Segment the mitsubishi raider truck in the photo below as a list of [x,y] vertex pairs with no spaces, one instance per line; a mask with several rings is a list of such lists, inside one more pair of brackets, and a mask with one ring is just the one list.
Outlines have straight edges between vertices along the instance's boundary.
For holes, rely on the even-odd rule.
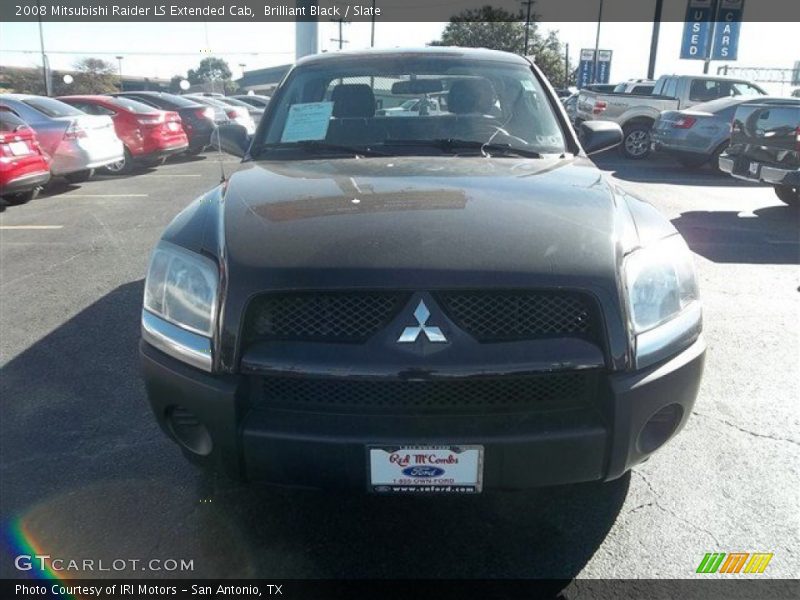
[[[158,423],[192,461],[237,479],[298,486],[359,489],[373,493],[463,493],[615,479],[652,454],[682,428],[691,413],[702,374],[705,346],[701,333],[701,311],[691,253],[672,225],[648,204],[629,195],[605,179],[586,155],[618,145],[622,135],[616,123],[584,123],[581,146],[554,92],[537,67],[521,57],[497,51],[429,48],[315,55],[299,61],[278,88],[236,172],[176,216],[153,251],[145,286],[140,352],[147,393]],[[446,94],[446,112],[397,118],[376,115],[377,95],[399,105],[405,99]]]
[[719,163],[722,170],[737,178],[767,183],[772,185],[778,198],[788,205],[800,208],[800,99],[786,98],[763,102],[756,101],[739,106],[734,114],[731,126],[731,140],[727,152],[720,156]]

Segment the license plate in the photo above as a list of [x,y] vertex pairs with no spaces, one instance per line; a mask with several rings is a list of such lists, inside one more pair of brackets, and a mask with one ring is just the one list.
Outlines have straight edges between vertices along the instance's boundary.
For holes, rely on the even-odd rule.
[[12,155],[16,156],[20,156],[25,155],[30,153],[30,150],[26,142],[11,142],[8,144]]
[[412,494],[417,493],[450,494],[479,493],[482,489],[483,469],[483,446],[470,445],[466,446],[418,446],[368,447],[369,479],[369,488],[371,492],[383,494]]
[[749,167],[749,171],[750,175],[754,176],[758,176],[759,168],[759,163],[755,162],[750,162]]

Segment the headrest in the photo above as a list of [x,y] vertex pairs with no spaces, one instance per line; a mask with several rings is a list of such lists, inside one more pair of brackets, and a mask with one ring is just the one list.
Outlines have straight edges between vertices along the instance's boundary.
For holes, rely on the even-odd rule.
[[372,90],[370,86],[366,84],[344,84],[334,87],[331,98],[334,103],[332,115],[335,117],[340,118],[354,117],[367,118],[373,117],[375,112],[375,98]]
[[460,79],[452,83],[448,95],[448,108],[450,112],[458,114],[491,114],[495,99],[495,93],[492,84],[486,79],[480,79]]

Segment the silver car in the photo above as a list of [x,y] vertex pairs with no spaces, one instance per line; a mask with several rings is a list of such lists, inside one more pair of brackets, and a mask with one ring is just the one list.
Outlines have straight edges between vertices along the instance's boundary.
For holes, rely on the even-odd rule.
[[51,158],[51,173],[55,176],[63,176],[73,182],[85,181],[90,177],[95,169],[122,160],[124,156],[124,145],[116,135],[112,119],[107,116],[90,115],[65,103],[48,97],[20,94],[0,94],[0,105],[4,106],[28,123],[36,132],[41,147]]
[[[688,109],[663,111],[655,123],[651,132],[651,142],[653,150],[671,154],[685,167],[696,168],[709,163],[714,170],[719,170],[718,158],[729,145],[731,130],[731,121],[738,105],[754,101],[753,96],[726,97],[695,105]],[[759,97],[758,103],[768,103],[778,99]]]

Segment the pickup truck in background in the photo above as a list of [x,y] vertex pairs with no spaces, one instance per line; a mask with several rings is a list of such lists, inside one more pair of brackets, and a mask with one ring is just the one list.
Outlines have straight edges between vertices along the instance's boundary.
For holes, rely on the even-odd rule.
[[730,144],[726,153],[720,156],[719,163],[721,170],[741,179],[764,182],[773,185],[778,199],[791,206],[800,208],[800,99],[788,98],[780,103],[747,103],[737,108],[732,122]]
[[723,97],[738,96],[755,96],[767,94],[763,89],[747,81],[725,77],[668,75],[659,77],[651,94],[617,93],[600,93],[584,90],[580,92],[576,106],[577,123],[592,120],[608,120],[616,122],[623,128],[624,140],[620,150],[624,156],[633,159],[643,159],[649,154],[651,147],[650,132],[654,123],[662,111],[684,109],[694,105]]

